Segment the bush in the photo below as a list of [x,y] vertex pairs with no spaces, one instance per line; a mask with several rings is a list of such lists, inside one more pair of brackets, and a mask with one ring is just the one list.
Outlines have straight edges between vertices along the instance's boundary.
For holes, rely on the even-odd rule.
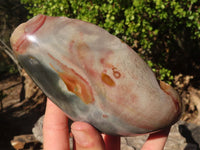
[[[51,16],[66,16],[71,18],[75,18],[90,22],[98,25],[120,38],[141,54],[144,59],[151,61],[153,65],[158,69],[157,72],[160,72],[159,77],[164,76],[165,81],[170,81],[172,79],[170,70],[165,68],[168,60],[166,59],[179,48],[184,48],[184,42],[183,37],[185,36],[193,41],[199,41],[200,37],[200,1],[196,0],[142,0],[81,0],[83,1],[74,0],[21,0],[21,3],[25,5],[31,15],[43,14]],[[166,71],[169,76],[165,75]],[[165,69],[165,71],[158,71]]]

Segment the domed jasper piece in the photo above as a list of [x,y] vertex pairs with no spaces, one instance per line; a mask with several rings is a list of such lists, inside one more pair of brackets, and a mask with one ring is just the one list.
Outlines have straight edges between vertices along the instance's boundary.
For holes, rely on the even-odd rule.
[[11,44],[18,60],[27,72],[48,97],[66,113],[68,117],[75,121],[84,121],[89,123],[104,133],[116,135],[131,136],[157,131],[173,124],[179,119],[181,112],[181,102],[177,93],[171,86],[163,82],[159,85],[153,73],[146,63],[127,45],[119,39],[98,26],[80,20],[63,17],[50,17],[42,15],[38,15],[16,28],[11,37]]

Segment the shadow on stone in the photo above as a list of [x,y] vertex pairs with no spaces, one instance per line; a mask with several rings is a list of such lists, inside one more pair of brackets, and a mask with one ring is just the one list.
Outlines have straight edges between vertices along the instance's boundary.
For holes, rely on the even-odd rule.
[[194,139],[191,132],[186,125],[179,125],[179,131],[182,136],[186,139],[187,144],[185,148],[183,149],[186,150],[200,150],[199,145]]

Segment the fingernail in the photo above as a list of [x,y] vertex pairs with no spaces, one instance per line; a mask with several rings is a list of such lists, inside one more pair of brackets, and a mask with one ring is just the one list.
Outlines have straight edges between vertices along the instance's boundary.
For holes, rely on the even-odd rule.
[[78,130],[72,130],[74,129],[71,130],[75,140],[78,145],[79,143],[79,146],[86,147],[90,147],[92,143],[92,139],[86,132]]

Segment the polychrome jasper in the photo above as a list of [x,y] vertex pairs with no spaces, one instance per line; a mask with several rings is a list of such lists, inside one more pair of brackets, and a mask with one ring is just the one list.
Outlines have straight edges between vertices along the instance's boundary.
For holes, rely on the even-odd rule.
[[131,136],[156,131],[171,125],[177,121],[181,113],[181,103],[177,94],[171,86],[163,82],[159,85],[153,73],[146,63],[127,45],[119,39],[98,26],[82,21],[74,19],[70,19],[65,17],[51,17],[39,15],[22,24],[14,31],[11,37],[11,44],[18,60],[27,72],[48,97],[66,113],[68,117],[75,121],[84,121],[90,123],[99,130],[108,134],[114,134],[125,136]]

